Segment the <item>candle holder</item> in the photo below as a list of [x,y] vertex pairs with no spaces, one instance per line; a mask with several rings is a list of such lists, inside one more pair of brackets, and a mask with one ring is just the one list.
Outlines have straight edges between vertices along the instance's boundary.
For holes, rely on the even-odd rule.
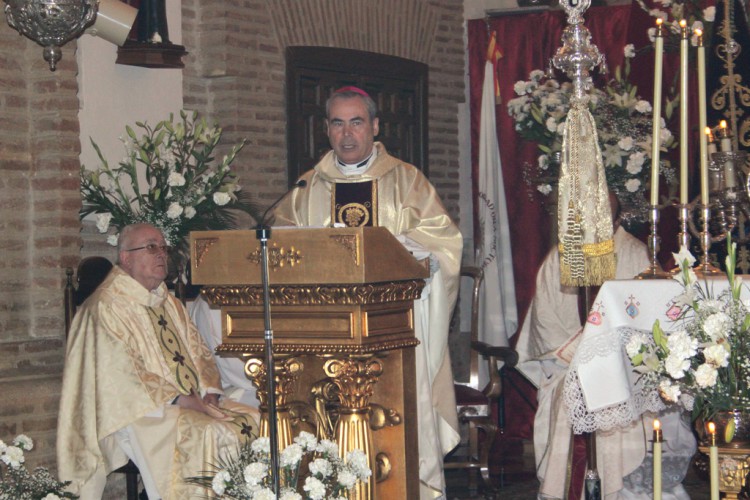
[[696,274],[703,277],[707,276],[724,274],[721,270],[712,265],[709,261],[708,257],[712,241],[709,225],[710,221],[710,205],[701,204],[696,206],[700,208],[702,217],[701,245],[703,253],[701,259],[701,263],[695,269]]
[[662,270],[658,263],[657,259],[660,248],[660,239],[657,228],[659,219],[659,211],[658,206],[652,204],[650,212],[651,231],[648,242],[650,261],[650,266],[635,277],[638,279],[663,279],[670,278],[671,274]]

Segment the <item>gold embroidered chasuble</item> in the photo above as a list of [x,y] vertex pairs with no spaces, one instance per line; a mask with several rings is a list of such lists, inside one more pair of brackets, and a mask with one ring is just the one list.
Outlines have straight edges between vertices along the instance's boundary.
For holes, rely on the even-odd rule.
[[[444,483],[441,458],[459,442],[458,425],[447,340],[450,317],[456,300],[463,242],[459,229],[452,221],[433,186],[419,169],[388,154],[384,146],[376,141],[377,156],[372,165],[360,175],[345,175],[336,167],[334,152],[327,153],[314,168],[301,176],[307,183],[305,187],[293,190],[275,210],[275,225],[314,226],[332,226],[332,216],[341,213],[344,224],[346,212],[335,209],[346,205],[336,193],[344,183],[371,183],[378,190],[371,197],[376,225],[385,227],[394,235],[407,237],[420,245],[439,261],[440,270],[429,285],[430,304],[415,303],[417,321],[416,334],[421,343],[417,350],[417,379],[420,456],[420,479],[422,483],[421,498],[433,498],[440,496]],[[370,184],[360,184],[366,188]]]
[[[246,414],[229,422],[222,422],[195,411],[185,410],[170,404],[179,394],[188,394],[191,388],[203,395],[208,392],[221,394],[220,378],[211,351],[205,346],[181,302],[169,294],[164,283],[151,293],[116,265],[103,283],[78,311],[72,323],[68,342],[58,425],[57,446],[59,477],[73,482],[72,489],[87,491],[103,486],[107,474],[125,463],[127,458],[118,444],[117,431],[127,428],[131,430],[141,449],[146,463],[138,465],[149,469],[164,500],[191,498],[206,494],[206,490],[184,484],[184,477],[200,475],[223,449],[235,450],[242,434],[248,431]],[[245,414],[254,410],[237,404],[232,408]]]

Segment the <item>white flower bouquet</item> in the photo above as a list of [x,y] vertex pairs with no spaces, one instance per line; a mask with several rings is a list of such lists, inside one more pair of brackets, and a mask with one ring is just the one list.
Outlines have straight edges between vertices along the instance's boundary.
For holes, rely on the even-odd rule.
[[[282,450],[279,457],[279,477],[280,489],[278,499],[283,500],[321,499],[343,500],[348,497],[348,493],[359,482],[368,482],[371,475],[365,454],[360,450],[349,451],[343,461],[339,455],[338,444],[326,439],[318,441],[314,435],[303,431],[295,438],[293,443]],[[271,477],[270,441],[265,437],[244,445],[237,455],[219,464],[215,473],[189,480],[194,483],[210,489],[220,498],[250,500],[276,500]],[[301,470],[307,469],[307,474],[301,483]]]
[[234,146],[218,163],[214,162],[214,151],[222,137],[222,129],[217,126],[208,126],[205,120],[181,110],[179,121],[175,122],[173,115],[153,126],[140,122],[136,123],[136,129],[126,126],[127,137],[122,139],[127,154],[116,166],[109,165],[96,143],[91,140],[102,164],[98,170],[81,169],[81,189],[83,204],[80,214],[81,218],[93,213],[97,214],[96,225],[100,233],[108,233],[113,226],[116,232],[108,236],[108,243],[116,245],[119,231],[127,224],[145,222],[150,223],[161,229],[168,244],[183,250],[189,232],[194,230],[227,229],[236,227],[236,214],[232,209],[246,212],[257,219],[258,209],[243,193],[230,166],[244,145],[244,141]]
[[36,468],[31,474],[24,465],[25,461],[24,451],[30,451],[33,447],[33,441],[26,435],[20,433],[9,446],[0,439],[0,500],[51,500],[74,499],[79,497],[63,490],[71,483],[67,482],[61,482],[52,477],[48,470],[42,467]]
[[684,248],[674,256],[680,267],[680,273],[676,277],[684,287],[683,293],[676,298],[670,317],[674,317],[679,328],[665,334],[657,320],[651,334],[637,333],[631,336],[626,346],[627,353],[635,370],[640,374],[644,388],[657,391],[665,403],[681,405],[685,409],[693,412],[693,417],[708,420],[720,411],[750,408],[750,303],[741,299],[742,279],[735,275],[736,246],[729,240],[726,265],[729,288],[715,295],[708,281],[701,285],[691,267],[696,259]]
[[[610,80],[604,90],[594,89],[590,92],[590,107],[595,120],[609,189],[618,196],[626,219],[646,220],[648,211],[647,201],[644,195],[650,174],[652,131],[652,107],[650,103],[637,97],[637,88],[628,81],[630,70],[630,61],[635,55],[635,48],[630,44],[624,48],[625,60],[624,69],[617,67],[614,79]],[[570,106],[570,99],[573,89],[571,83],[546,77],[543,71],[535,70],[530,73],[528,81],[520,81],[515,84],[515,93],[519,96],[508,103],[508,113],[514,118],[516,132],[524,139],[536,143],[541,153],[535,165],[526,165],[525,172],[526,181],[533,189],[546,197],[558,181],[560,164],[553,159],[561,150],[563,129]],[[665,152],[676,146],[675,140],[662,117],[660,135],[660,149]],[[669,183],[674,177],[669,160],[661,159],[661,168]],[[670,116],[674,107],[674,102],[668,101],[665,107],[666,117]]]

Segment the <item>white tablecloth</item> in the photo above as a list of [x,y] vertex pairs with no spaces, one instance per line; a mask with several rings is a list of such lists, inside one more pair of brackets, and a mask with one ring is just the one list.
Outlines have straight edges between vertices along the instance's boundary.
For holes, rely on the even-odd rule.
[[[657,412],[665,407],[656,393],[645,394],[636,382],[636,376],[623,347],[633,330],[650,331],[657,319],[665,332],[679,328],[677,320],[679,308],[675,306],[674,299],[684,291],[680,283],[672,279],[657,280],[621,280],[604,282],[591,308],[578,346],[565,379],[565,401],[574,432],[578,434],[600,430],[604,431],[628,425],[646,411]],[[729,286],[724,277],[709,279],[707,285],[716,294]]]

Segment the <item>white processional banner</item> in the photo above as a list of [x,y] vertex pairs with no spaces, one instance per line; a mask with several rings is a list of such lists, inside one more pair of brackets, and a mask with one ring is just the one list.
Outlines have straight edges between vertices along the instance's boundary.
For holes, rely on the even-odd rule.
[[[496,128],[495,101],[495,68],[493,62],[496,58],[492,55],[485,66],[480,125],[478,184],[478,214],[480,225],[480,233],[479,244],[476,251],[477,262],[484,270],[484,283],[480,299],[479,340],[497,346],[507,346],[509,337],[515,333],[518,325],[510,235],[506,202]],[[489,380],[485,364],[480,364],[480,388]],[[494,46],[494,36],[490,45]]]

